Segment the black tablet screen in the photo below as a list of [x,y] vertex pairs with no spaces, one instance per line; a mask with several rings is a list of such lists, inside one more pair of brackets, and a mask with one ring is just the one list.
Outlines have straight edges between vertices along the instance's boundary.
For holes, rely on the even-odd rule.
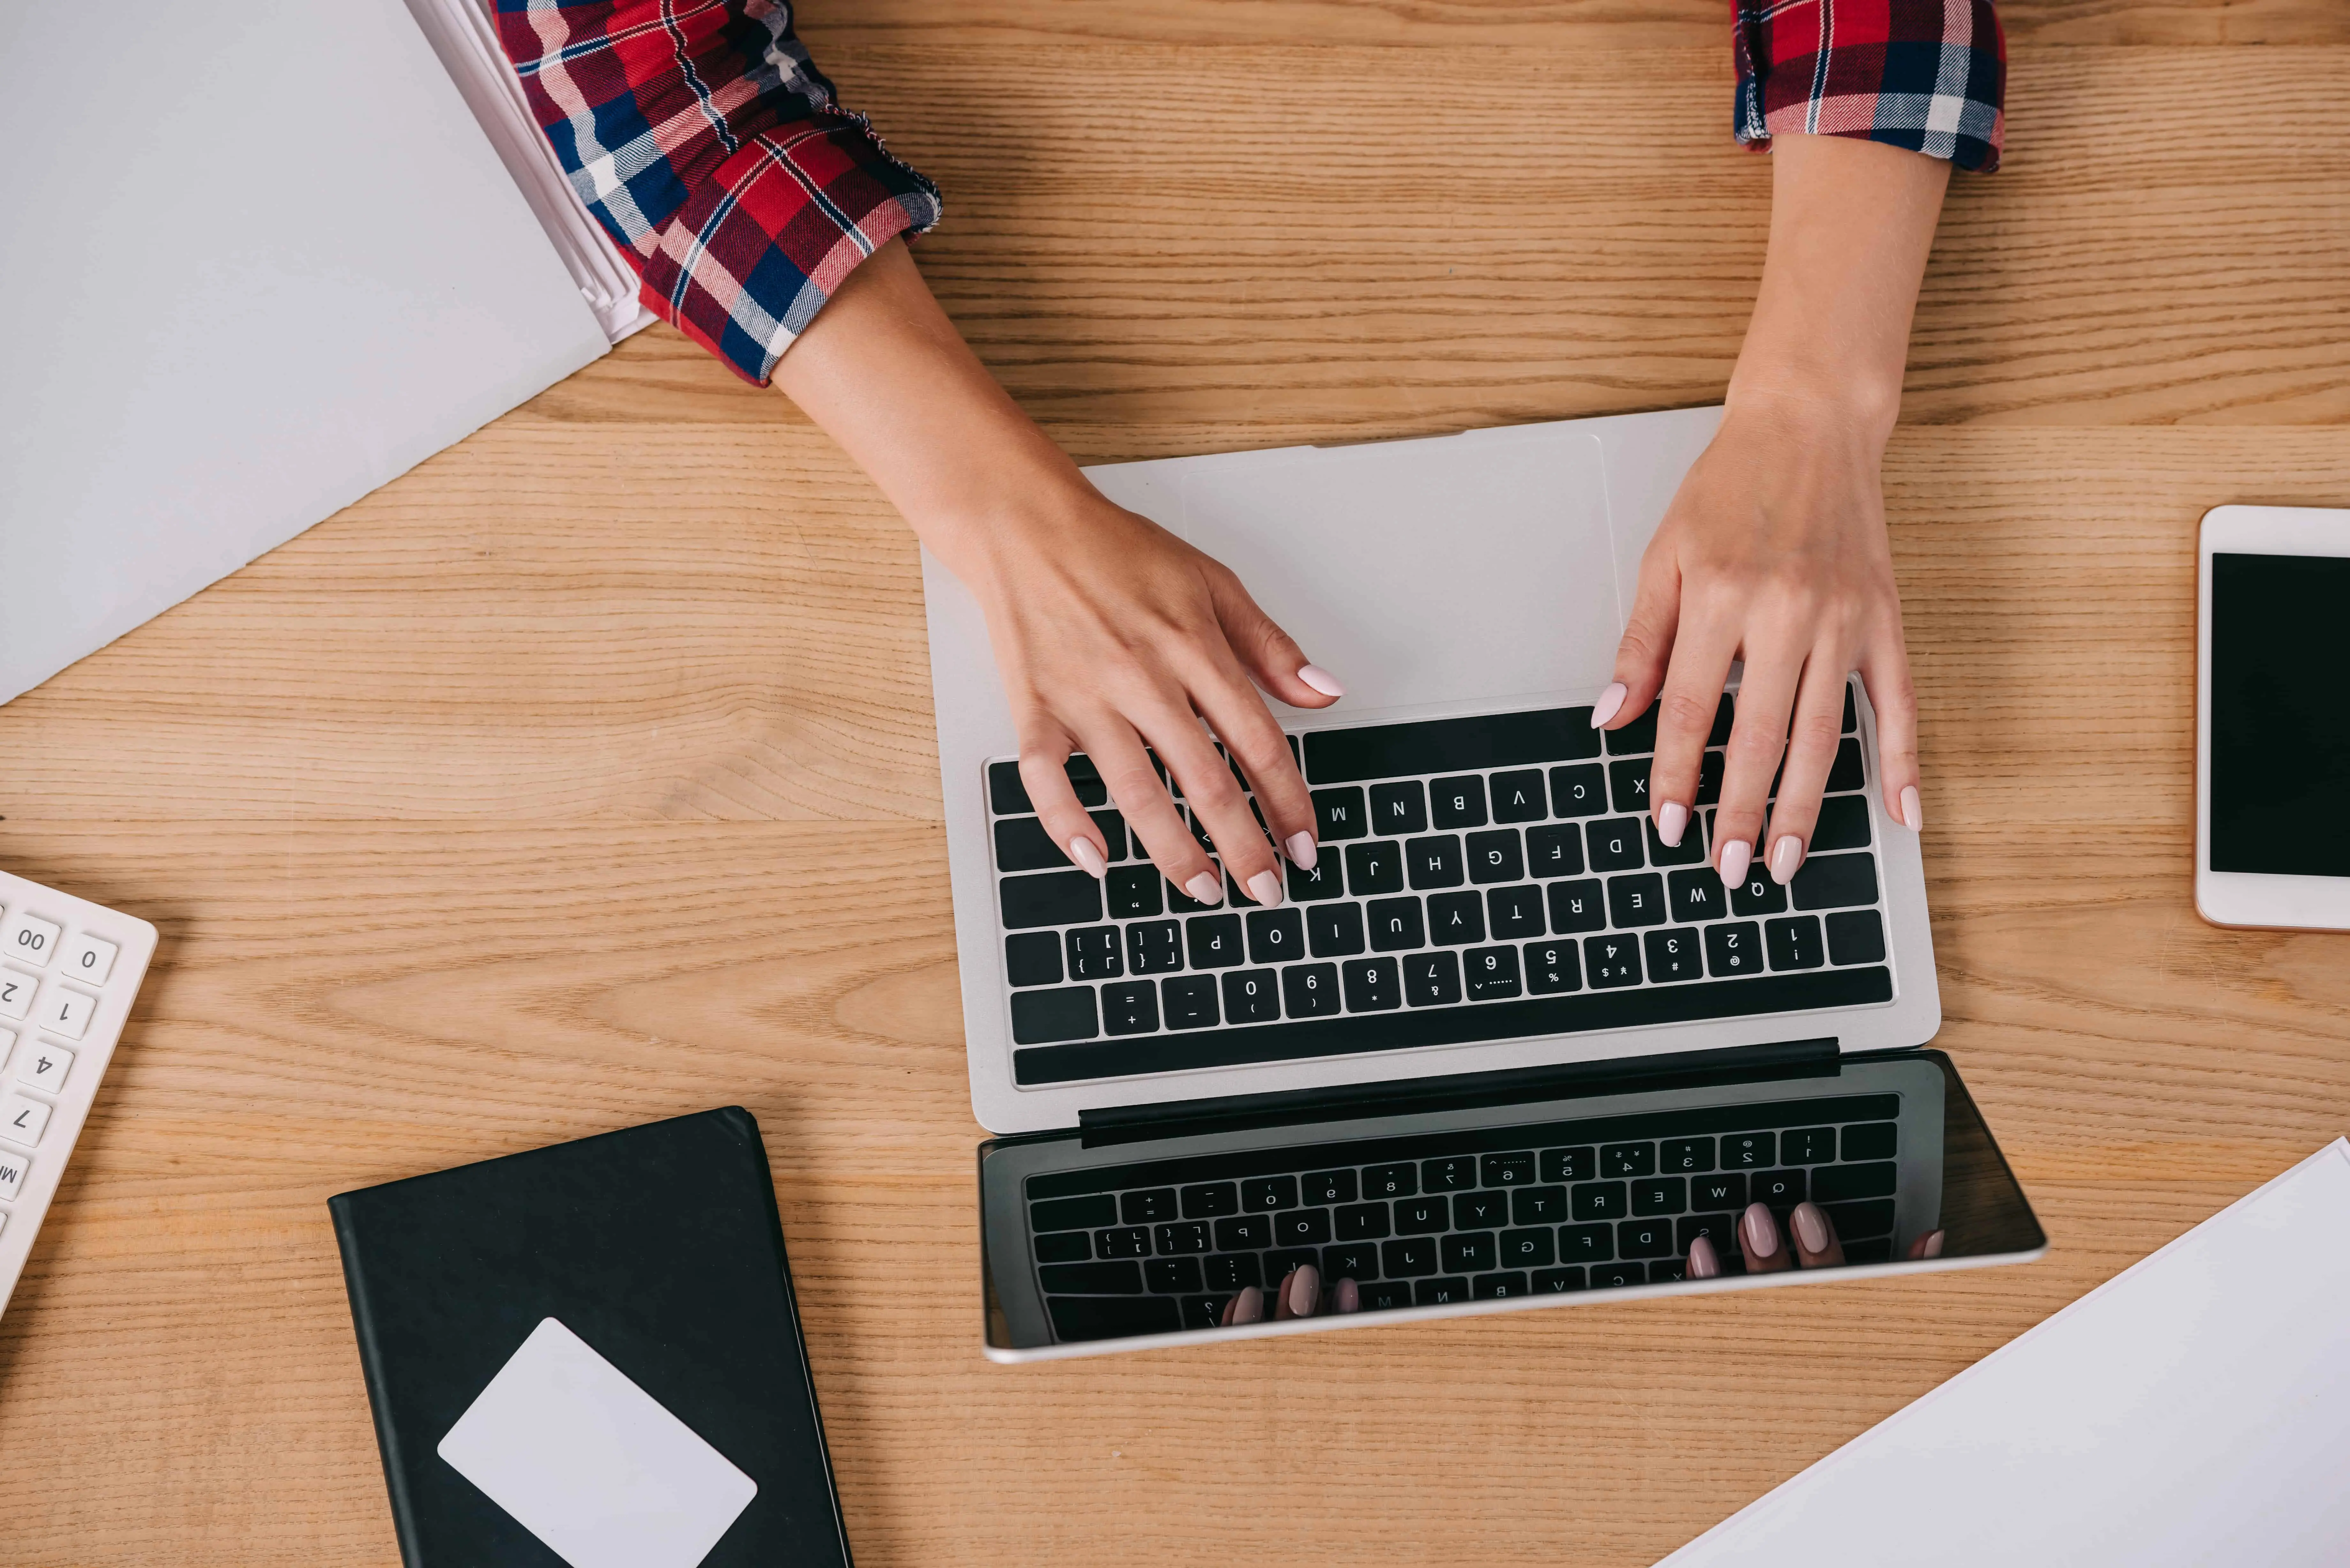
[[2350,686],[2345,686],[2342,658],[2350,615],[2350,558],[2214,553],[2211,601],[2210,870],[2350,877]]

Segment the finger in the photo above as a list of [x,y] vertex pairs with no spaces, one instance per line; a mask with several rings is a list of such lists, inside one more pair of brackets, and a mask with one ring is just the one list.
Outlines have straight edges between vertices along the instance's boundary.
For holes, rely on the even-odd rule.
[[1701,763],[1737,645],[1736,633],[1719,617],[1702,625],[1685,626],[1671,656],[1661,695],[1649,791],[1649,808],[1661,842],[1678,846],[1689,826],[1695,806]]
[[1789,1228],[1801,1265],[1806,1268],[1843,1266],[1846,1261],[1845,1253],[1831,1220],[1817,1205],[1807,1201],[1798,1205],[1791,1214]]
[[1258,606],[1235,574],[1221,570],[1210,575],[1210,597],[1231,649],[1250,677],[1267,692],[1293,706],[1312,709],[1326,708],[1346,694],[1342,681],[1311,662],[1290,636]]
[[1319,1311],[1321,1300],[1321,1282],[1317,1266],[1307,1262],[1295,1270],[1286,1283],[1284,1297],[1285,1315],[1301,1318],[1315,1315]]
[[1201,711],[1243,772],[1274,838],[1300,867],[1311,870],[1316,859],[1315,819],[1312,802],[1284,734],[1237,665],[1211,676],[1197,686]]
[[1805,857],[1817,821],[1820,802],[1840,743],[1846,661],[1833,649],[1822,649],[1807,660],[1790,730],[1783,774],[1770,808],[1768,868],[1773,879],[1783,885],[1791,881]]
[[1908,1250],[1908,1257],[1912,1261],[1924,1261],[1942,1256],[1946,1235],[1943,1230],[1938,1229],[1918,1238]]
[[1244,1288],[1227,1303],[1223,1316],[1223,1325],[1232,1326],[1255,1323],[1263,1319],[1264,1299],[1263,1291],[1258,1286],[1251,1285]]
[[1692,1279],[1707,1279],[1719,1277],[1721,1273],[1720,1261],[1709,1238],[1702,1234],[1691,1239],[1687,1256],[1687,1275]]
[[1875,716],[1878,747],[1880,784],[1887,815],[1914,832],[1921,831],[1920,774],[1917,753],[1917,701],[1898,618],[1863,649],[1858,669]]
[[[1043,829],[1071,862],[1098,879],[1107,876],[1107,842],[1101,830],[1078,800],[1065,768],[1073,749],[1069,737],[1060,729],[1039,723],[1021,742],[1019,769],[1024,785]],[[1164,801],[1164,789],[1155,791]]]
[[[1140,740],[1124,718],[1111,713],[1086,725],[1087,750],[1120,812],[1161,874],[1202,903],[1222,902],[1222,877],[1215,865],[1193,837],[1159,778]],[[1024,755],[1023,781],[1029,777]]]
[[1677,561],[1654,542],[1643,557],[1633,606],[1617,655],[1614,682],[1596,698],[1591,722],[1595,729],[1617,729],[1645,712],[1661,689],[1679,623],[1681,583]]
[[1250,806],[1244,791],[1223,757],[1188,711],[1179,719],[1170,713],[1146,720],[1147,736],[1180,786],[1196,820],[1207,830],[1231,881],[1261,905],[1276,905],[1284,900],[1276,855]]
[[1333,1289],[1333,1302],[1336,1312],[1342,1314],[1355,1314],[1360,1310],[1360,1296],[1358,1283],[1350,1277],[1341,1279]]
[[1714,861],[1726,886],[1744,884],[1764,826],[1766,803],[1784,750],[1788,722],[1804,665],[1802,650],[1773,640],[1749,640],[1731,730],[1725,750],[1725,766],[1719,807],[1713,819]]
[[1776,1222],[1766,1206],[1759,1202],[1749,1205],[1736,1227],[1747,1272],[1784,1272],[1793,1266],[1788,1249],[1782,1238]]

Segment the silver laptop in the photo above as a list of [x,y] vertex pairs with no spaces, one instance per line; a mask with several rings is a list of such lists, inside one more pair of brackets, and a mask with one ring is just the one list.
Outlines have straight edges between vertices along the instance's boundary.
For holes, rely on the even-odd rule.
[[[1611,669],[1643,549],[1721,411],[1700,408],[1333,449],[1285,449],[1092,468],[1101,491],[1224,561],[1349,696],[1320,712],[1274,705],[1315,797],[1323,853],[1273,909],[1238,894],[1205,909],[1166,883],[1139,850],[1082,756],[1069,767],[1114,852],[1105,880],[1072,867],[1037,828],[1016,772],[1016,739],[975,601],[927,556],[925,580],[973,1109],[996,1137],[981,1149],[987,1354],[1003,1360],[1814,1277],[1819,1270],[1743,1273],[1732,1225],[1747,1205],[1816,1202],[1834,1222],[1847,1269],[1944,1267],[2035,1256],[2043,1238],[1947,1059],[1923,1050],[1941,1018],[1917,837],[1885,820],[1877,793],[1874,717],[1856,682],[1813,853],[1792,883],[1724,888],[1709,866],[1710,799],[1679,847],[1664,846],[1644,819],[1653,716],[1604,735],[1588,720]],[[1360,1310],[1227,1328],[1226,1304],[1307,1264]],[[1698,1235],[1727,1263],[1721,1279],[1684,1278]]]

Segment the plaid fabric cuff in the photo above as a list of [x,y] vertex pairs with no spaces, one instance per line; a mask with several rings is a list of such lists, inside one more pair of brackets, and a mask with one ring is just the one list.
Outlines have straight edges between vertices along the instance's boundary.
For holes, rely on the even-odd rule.
[[1733,0],[1739,78],[1735,112],[1737,139],[1759,149],[1783,131],[1876,140],[1950,161],[1961,169],[1987,171],[1996,169],[2003,142],[2004,44],[1991,0]]
[[940,220],[941,200],[934,185],[883,151],[862,119],[832,112],[756,134],[697,185],[673,217],[652,232],[650,253],[641,258],[643,302],[755,384],[765,385],[779,357],[815,317],[857,265],[894,236],[924,233]]

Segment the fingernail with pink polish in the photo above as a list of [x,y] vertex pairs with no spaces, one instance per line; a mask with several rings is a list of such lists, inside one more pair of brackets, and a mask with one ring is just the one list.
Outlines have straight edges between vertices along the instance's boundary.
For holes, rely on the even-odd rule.
[[1721,846],[1719,867],[1720,878],[1728,887],[1736,888],[1745,882],[1752,859],[1752,846],[1742,840],[1731,840]]
[[1251,897],[1259,904],[1269,908],[1282,903],[1284,896],[1280,876],[1276,870],[1266,870],[1257,874],[1249,880],[1247,887]]
[[1623,682],[1613,682],[1601,692],[1596,701],[1592,713],[1591,725],[1594,729],[1601,728],[1619,711],[1627,695],[1627,689]]
[[1311,870],[1317,861],[1317,846],[1312,833],[1301,831],[1287,840],[1285,847],[1290,859],[1303,870]]
[[1791,1214],[1791,1221],[1798,1241],[1805,1251],[1815,1253],[1827,1251],[1831,1240],[1823,1214],[1814,1205],[1807,1201],[1797,1206]]
[[1677,846],[1680,844],[1690,820],[1690,809],[1679,802],[1666,802],[1659,808],[1658,821],[1658,833],[1659,840],[1668,846]]
[[1938,1229],[1927,1237],[1920,1254],[1923,1259],[1937,1259],[1943,1254],[1946,1232]]
[[1804,847],[1801,839],[1791,834],[1781,836],[1773,848],[1770,863],[1770,872],[1773,880],[1783,886],[1791,880],[1803,863]]
[[1749,1205],[1742,1220],[1747,1245],[1757,1258],[1767,1258],[1776,1254],[1780,1244],[1776,1226],[1767,1207],[1758,1202]]
[[1223,901],[1223,890],[1221,879],[1213,871],[1205,871],[1197,875],[1185,885],[1185,890],[1194,900],[1203,905],[1216,906]]
[[1922,832],[1922,812],[1919,792],[1916,785],[1907,785],[1900,793],[1903,823],[1914,832]]
[[1360,1297],[1358,1283],[1352,1277],[1340,1280],[1334,1289],[1334,1303],[1336,1311],[1340,1314],[1352,1314],[1360,1310]]
[[1719,1277],[1721,1271],[1719,1260],[1709,1238],[1700,1235],[1692,1239],[1687,1255],[1687,1274],[1691,1279],[1704,1279]]
[[1263,1319],[1264,1298],[1261,1288],[1254,1285],[1244,1287],[1233,1303],[1231,1323],[1235,1325],[1255,1323]]
[[1080,868],[1097,879],[1106,877],[1107,865],[1101,851],[1090,839],[1081,836],[1071,839],[1067,846],[1067,852],[1072,861]]
[[1316,691],[1332,698],[1343,698],[1346,694],[1346,690],[1342,683],[1329,672],[1311,663],[1298,669],[1297,678],[1304,683]]
[[1318,1270],[1314,1264],[1301,1264],[1289,1281],[1288,1303],[1292,1313],[1299,1317],[1312,1315],[1319,1305],[1320,1280]]

